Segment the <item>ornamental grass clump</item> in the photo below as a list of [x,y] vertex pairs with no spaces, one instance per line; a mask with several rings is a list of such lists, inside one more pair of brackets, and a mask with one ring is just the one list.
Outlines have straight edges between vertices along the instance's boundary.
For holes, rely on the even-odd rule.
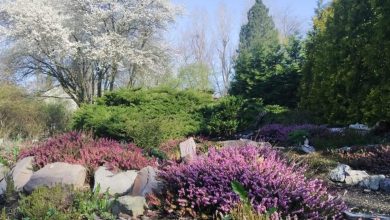
[[231,184],[234,180],[239,183],[247,190],[250,203],[254,211],[259,214],[264,214],[273,209],[277,215],[283,217],[296,216],[300,219],[323,219],[329,217],[339,217],[346,207],[340,199],[329,194],[322,181],[306,179],[304,175],[305,169],[294,164],[289,163],[276,151],[270,148],[247,147],[232,147],[219,150],[212,148],[207,156],[202,156],[187,164],[174,163],[163,168],[159,175],[160,179],[164,182],[166,188],[161,196],[162,204],[165,210],[176,215],[197,217],[205,215],[212,216],[219,212],[227,214],[239,204],[240,200],[239,196],[232,190]]
[[95,139],[90,135],[77,132],[70,132],[65,134],[57,136],[28,149],[23,150],[20,154],[20,159],[30,156],[34,156],[34,159],[36,168],[41,168],[50,163],[59,162],[64,162],[83,165],[92,171],[103,165],[113,169],[132,170],[138,170],[149,165],[155,165],[155,160],[144,157],[141,149],[132,144],[126,145],[121,145],[119,142],[103,138]]

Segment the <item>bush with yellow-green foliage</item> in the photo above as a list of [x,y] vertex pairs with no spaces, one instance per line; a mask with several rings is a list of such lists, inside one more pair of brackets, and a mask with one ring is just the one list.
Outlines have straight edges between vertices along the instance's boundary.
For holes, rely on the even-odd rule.
[[48,104],[39,99],[32,94],[30,94],[24,89],[15,85],[5,84],[0,84],[0,138],[11,139],[20,139],[39,138],[47,134],[51,134],[64,131],[66,130],[70,119],[70,113],[61,102]]
[[23,137],[36,137],[40,135],[44,132],[44,123],[42,123],[42,118],[44,117],[41,110],[42,104],[38,102],[33,98],[27,94],[27,92],[20,88],[12,85],[0,85],[0,137],[6,138]]
[[138,146],[146,148],[152,148],[167,140],[179,138],[198,133],[201,131],[203,124],[203,118],[199,110],[203,106],[213,102],[211,93],[188,90],[183,91],[165,88],[157,88],[153,89],[125,89],[106,94],[105,96],[97,100],[96,104],[82,106],[80,110],[76,112],[73,122],[73,128],[80,130],[92,130],[95,135],[128,141],[133,141]]

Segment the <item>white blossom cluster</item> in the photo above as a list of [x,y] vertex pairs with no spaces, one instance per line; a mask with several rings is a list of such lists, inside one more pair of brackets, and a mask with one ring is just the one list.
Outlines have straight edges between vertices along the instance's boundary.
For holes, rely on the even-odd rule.
[[[29,64],[24,67],[37,68],[37,63],[46,67],[38,69],[57,78],[57,74],[64,79],[71,81],[80,76],[92,78],[99,74],[95,71],[105,69],[104,78],[114,78],[118,71],[128,71],[135,66],[147,68],[151,70],[158,69],[160,59],[166,49],[159,37],[160,32],[165,29],[173,21],[180,10],[168,0],[5,0],[0,6],[0,35],[13,42],[14,49],[19,54],[25,56],[24,61],[34,61],[34,65]],[[70,92],[76,94],[76,89],[70,88]],[[89,91],[97,86],[90,86]]]

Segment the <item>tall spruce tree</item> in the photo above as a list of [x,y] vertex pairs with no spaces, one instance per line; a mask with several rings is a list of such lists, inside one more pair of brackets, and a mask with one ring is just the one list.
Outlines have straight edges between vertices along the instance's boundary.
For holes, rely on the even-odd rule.
[[297,38],[291,37],[286,45],[280,45],[278,38],[278,33],[272,19],[268,14],[268,10],[261,0],[257,0],[248,13],[248,23],[242,27],[240,35],[240,41],[239,54],[236,61],[235,70],[236,74],[231,85],[230,94],[242,96],[246,98],[262,98],[265,104],[276,104],[291,107],[295,107],[297,103],[297,91],[299,84],[300,73],[302,58],[301,41]]
[[241,28],[240,35],[240,51],[250,49],[256,48],[261,45],[278,45],[278,33],[275,27],[274,21],[269,15],[269,11],[267,7],[263,4],[262,0],[256,0],[256,1],[252,8],[249,10],[247,18],[248,18],[248,23]]

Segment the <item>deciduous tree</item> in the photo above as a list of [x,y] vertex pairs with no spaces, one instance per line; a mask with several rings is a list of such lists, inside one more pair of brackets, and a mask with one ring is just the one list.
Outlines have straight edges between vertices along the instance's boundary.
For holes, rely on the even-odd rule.
[[1,32],[12,44],[9,50],[15,73],[26,75],[35,74],[42,74],[55,78],[69,96],[79,104],[93,101],[96,96],[101,96],[106,90],[113,90],[116,84],[116,79],[120,73],[129,73],[130,79],[139,73],[158,71],[161,58],[165,56],[165,50],[157,34],[173,21],[178,10],[169,0],[131,0],[127,1],[113,0],[33,0],[29,1],[21,0],[6,0],[0,6],[0,11],[2,15]]

